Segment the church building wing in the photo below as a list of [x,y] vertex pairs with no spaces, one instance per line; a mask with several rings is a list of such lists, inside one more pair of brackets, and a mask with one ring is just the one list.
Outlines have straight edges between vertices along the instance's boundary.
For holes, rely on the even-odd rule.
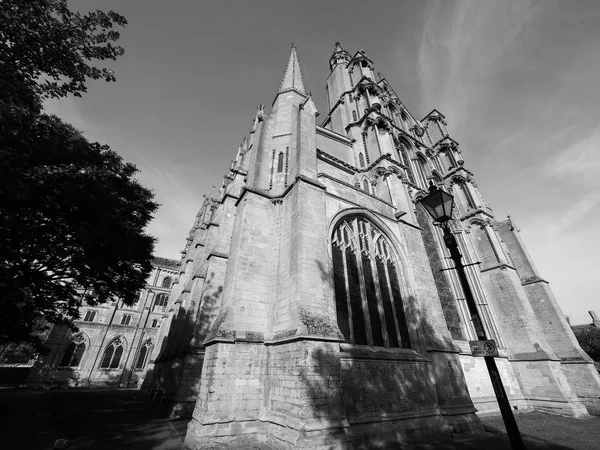
[[533,263],[511,218],[498,222],[464,160],[458,142],[451,138],[445,116],[435,109],[419,121],[408,110],[363,49],[352,56],[337,43],[330,58],[326,92],[328,110],[322,123],[316,124],[317,109],[303,82],[296,46],[292,47],[270,114],[259,106],[248,138],[244,138],[220,188],[205,197],[183,250],[178,280],[172,288],[170,331],[163,340],[146,387],[172,404],[172,417],[191,416],[186,442],[192,449],[224,444],[249,448],[251,442],[267,442],[276,448],[345,448],[353,443],[394,442],[449,430],[468,434],[480,429],[476,411],[487,412],[497,408],[483,359],[471,356],[468,341],[476,338],[460,282],[451,267],[439,228],[434,227],[419,203],[431,181],[454,195],[456,202],[452,227],[467,266],[467,275],[486,331],[501,347],[497,362],[512,407],[579,416],[599,411],[600,378],[589,358],[579,347],[549,287]]

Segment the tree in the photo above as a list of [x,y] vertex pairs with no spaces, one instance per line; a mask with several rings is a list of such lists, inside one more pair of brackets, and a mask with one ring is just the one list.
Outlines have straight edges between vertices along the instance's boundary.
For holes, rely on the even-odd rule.
[[78,131],[58,118],[41,113],[42,100],[50,97],[79,96],[86,91],[86,80],[102,78],[114,82],[112,70],[90,66],[90,60],[115,59],[123,54],[123,49],[112,45],[119,37],[113,26],[126,24],[125,18],[113,12],[105,13],[98,11],[83,15],[69,10],[65,0],[5,0],[0,3],[0,125],[0,343],[30,343],[39,349],[43,348],[39,332],[52,324],[66,325],[72,328],[83,300],[93,305],[118,298],[129,304],[134,303],[150,272],[154,239],[144,231],[158,205],[153,200],[153,193],[141,186],[135,178],[137,167],[126,162],[106,145],[91,143]]
[[89,60],[114,60],[125,53],[123,47],[111,45],[120,38],[119,32],[112,29],[114,25],[124,26],[128,23],[123,16],[111,11],[107,13],[96,11],[84,15],[68,9],[67,0],[3,0],[0,4],[0,70],[5,81],[12,81],[19,77],[21,86],[32,91],[42,99],[52,97],[59,98],[71,94],[78,96],[87,91],[86,80],[103,78],[107,81],[116,81],[113,71],[107,68],[98,68],[89,64]]
[[581,347],[596,363],[600,363],[600,328],[593,326],[580,326],[573,330],[576,337]]

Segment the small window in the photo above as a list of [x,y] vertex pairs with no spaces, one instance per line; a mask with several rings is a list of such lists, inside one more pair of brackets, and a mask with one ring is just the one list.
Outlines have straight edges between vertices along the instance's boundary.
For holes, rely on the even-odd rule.
[[368,180],[366,179],[364,179],[363,182],[363,190],[368,193],[370,193],[369,184]]
[[131,321],[132,315],[128,314],[123,314],[121,318],[121,325],[129,325]]
[[84,321],[89,322],[93,322],[95,318],[96,314],[96,311],[91,310],[87,310],[84,319]]
[[361,167],[364,167],[365,163],[364,161],[364,157],[362,153],[360,153],[359,156],[359,162]]
[[121,338],[116,338],[118,339],[113,340],[106,349],[104,353],[100,368],[109,369],[118,368],[124,350],[123,345]]
[[156,296],[153,312],[165,312],[166,310],[167,305],[168,301],[168,295],[166,294],[160,294]]
[[170,277],[165,277],[163,280],[161,287],[166,288],[170,288],[172,283],[172,278]]
[[67,348],[59,365],[59,367],[78,367],[81,361],[84,352],[86,347],[82,337],[78,342],[78,340],[77,338],[71,342]]
[[277,173],[281,173],[283,171],[284,163],[284,156],[283,152],[280,152],[278,156],[277,171]]
[[158,319],[153,319],[151,323],[151,327],[153,328],[157,328],[158,327],[158,323],[159,323]]
[[354,121],[355,123],[358,119],[357,120],[357,115],[356,111],[352,111],[353,122]]
[[352,103],[353,103],[354,99],[353,100],[353,95],[351,94],[349,94],[349,102]]

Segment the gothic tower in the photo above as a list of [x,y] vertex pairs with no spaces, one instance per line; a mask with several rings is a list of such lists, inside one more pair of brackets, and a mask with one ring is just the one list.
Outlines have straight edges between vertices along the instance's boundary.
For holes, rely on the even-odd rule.
[[457,205],[452,227],[468,265],[468,274],[486,330],[501,346],[497,363],[513,408],[536,409],[578,416],[599,410],[600,379],[589,358],[581,351],[546,282],[540,277],[511,220],[498,222],[462,158],[458,143],[450,137],[445,117],[435,109],[420,121],[412,116],[363,50],[351,55],[337,43],[329,62],[331,72],[326,83],[328,112],[321,125],[316,124],[317,109],[305,87],[295,46],[291,50],[270,114],[260,105],[249,138],[244,139],[220,189],[206,198],[183,251],[180,279],[173,289],[170,333],[164,337],[150,387],[174,404],[174,417],[193,413],[186,440],[191,449],[223,444],[249,449],[252,442],[267,442],[277,448],[348,448],[355,443],[396,442],[449,430],[470,434],[480,427],[475,412],[497,409],[483,359],[471,357],[467,340],[476,339],[458,280],[451,269],[440,231],[433,226],[416,200],[425,195],[429,179],[455,196]]

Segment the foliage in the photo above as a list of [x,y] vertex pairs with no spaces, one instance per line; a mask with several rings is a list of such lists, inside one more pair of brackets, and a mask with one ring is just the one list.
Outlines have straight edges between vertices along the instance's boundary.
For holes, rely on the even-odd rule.
[[116,13],[96,11],[83,15],[68,9],[66,0],[0,1],[0,125],[0,343],[33,343],[37,349],[42,349],[43,332],[51,323],[73,327],[83,300],[92,305],[119,298],[127,304],[134,303],[150,272],[154,238],[143,232],[158,205],[154,201],[152,192],[142,187],[135,178],[137,167],[126,162],[106,145],[88,142],[78,131],[58,118],[41,113],[42,102],[49,97],[79,96],[86,91],[86,80],[103,78],[114,82],[112,70],[90,66],[90,60],[114,60],[123,54],[123,48],[111,44],[120,37],[112,26],[126,24],[125,18]]
[[592,326],[588,326],[586,327],[580,327],[574,329],[574,333],[582,349],[596,362],[600,362],[600,328]]
[[3,0],[0,4],[0,72],[3,80],[19,78],[23,86],[33,92],[42,99],[53,97],[57,98],[72,94],[79,97],[86,89],[86,79],[103,79],[114,82],[115,78],[113,71],[107,68],[98,68],[89,64],[89,60],[113,60],[124,54],[124,48],[111,44],[119,39],[120,35],[118,31],[112,29],[114,25],[124,26],[128,23],[124,17],[112,11],[107,12],[95,11],[85,14],[69,10],[66,0]]
[[0,308],[0,340],[25,340],[35,327],[33,319],[41,313],[46,321],[58,324],[70,324],[70,317],[78,317],[77,309],[82,301],[81,288],[93,289],[94,298],[88,297],[88,303],[104,303],[115,296],[133,304],[151,269],[151,257],[154,239],[143,232],[157,206],[152,200],[152,192],[142,187],[134,177],[137,169],[106,146],[89,142],[76,130],[56,117],[41,114],[15,134],[0,124],[0,196]]

